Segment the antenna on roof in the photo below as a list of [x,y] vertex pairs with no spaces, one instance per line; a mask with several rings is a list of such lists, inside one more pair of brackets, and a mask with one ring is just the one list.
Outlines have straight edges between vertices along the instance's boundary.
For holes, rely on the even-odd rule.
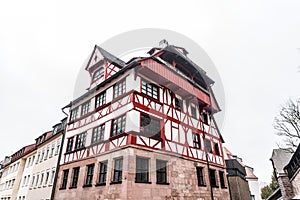
[[159,42],[159,46],[162,48],[166,48],[164,47],[168,46],[168,43],[166,39],[164,39]]

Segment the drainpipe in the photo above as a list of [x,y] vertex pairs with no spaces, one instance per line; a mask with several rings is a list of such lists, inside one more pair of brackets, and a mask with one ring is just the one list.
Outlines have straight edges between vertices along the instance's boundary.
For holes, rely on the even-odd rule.
[[[56,187],[58,174],[60,166],[60,161],[61,161],[63,145],[65,137],[65,135],[66,131],[67,123],[64,128],[63,126],[62,134],[62,138],[59,152],[58,159],[56,167],[55,175],[54,180],[52,187],[51,195],[50,199],[53,200],[54,200],[55,191]],[[71,101],[69,104],[62,108],[62,112],[65,114],[67,119],[66,120],[68,119],[68,114],[63,110],[66,108],[67,108],[71,107],[72,103]]]

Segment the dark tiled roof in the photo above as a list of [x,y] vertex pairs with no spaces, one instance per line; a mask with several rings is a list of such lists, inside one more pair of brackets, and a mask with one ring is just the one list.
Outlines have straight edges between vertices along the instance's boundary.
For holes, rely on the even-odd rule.
[[125,62],[113,55],[102,48],[98,46],[97,47],[97,48],[103,56],[105,58],[110,62],[123,68],[126,64]]

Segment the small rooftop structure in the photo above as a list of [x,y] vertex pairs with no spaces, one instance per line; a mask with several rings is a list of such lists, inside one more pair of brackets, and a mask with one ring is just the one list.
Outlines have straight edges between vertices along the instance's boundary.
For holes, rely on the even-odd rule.
[[276,169],[276,173],[279,175],[285,174],[284,168],[289,162],[293,154],[293,150],[290,148],[286,148],[288,149],[274,149],[272,153],[272,155],[270,159],[273,165],[274,169]]

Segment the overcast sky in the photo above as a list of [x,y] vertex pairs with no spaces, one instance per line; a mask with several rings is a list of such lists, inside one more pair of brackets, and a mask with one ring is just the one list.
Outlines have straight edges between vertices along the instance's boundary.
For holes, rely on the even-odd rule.
[[224,123],[221,129],[227,147],[235,154],[241,156],[246,164],[254,167],[255,173],[261,181],[270,182],[272,167],[269,158],[279,139],[274,134],[272,123],[281,106],[290,98],[300,97],[300,51],[296,48],[300,48],[300,1],[223,1],[189,1],[189,4],[177,4],[172,1],[113,1],[56,1],[29,1],[6,1],[1,3],[0,10],[0,86],[1,96],[0,100],[1,122],[0,157],[11,154],[26,145],[33,143],[35,138],[49,130],[65,116],[60,109],[72,100],[74,87],[79,70],[95,44],[100,44],[115,35],[138,28],[160,28],[172,30],[181,33],[193,40],[203,48],[215,64],[223,83],[226,99]]

